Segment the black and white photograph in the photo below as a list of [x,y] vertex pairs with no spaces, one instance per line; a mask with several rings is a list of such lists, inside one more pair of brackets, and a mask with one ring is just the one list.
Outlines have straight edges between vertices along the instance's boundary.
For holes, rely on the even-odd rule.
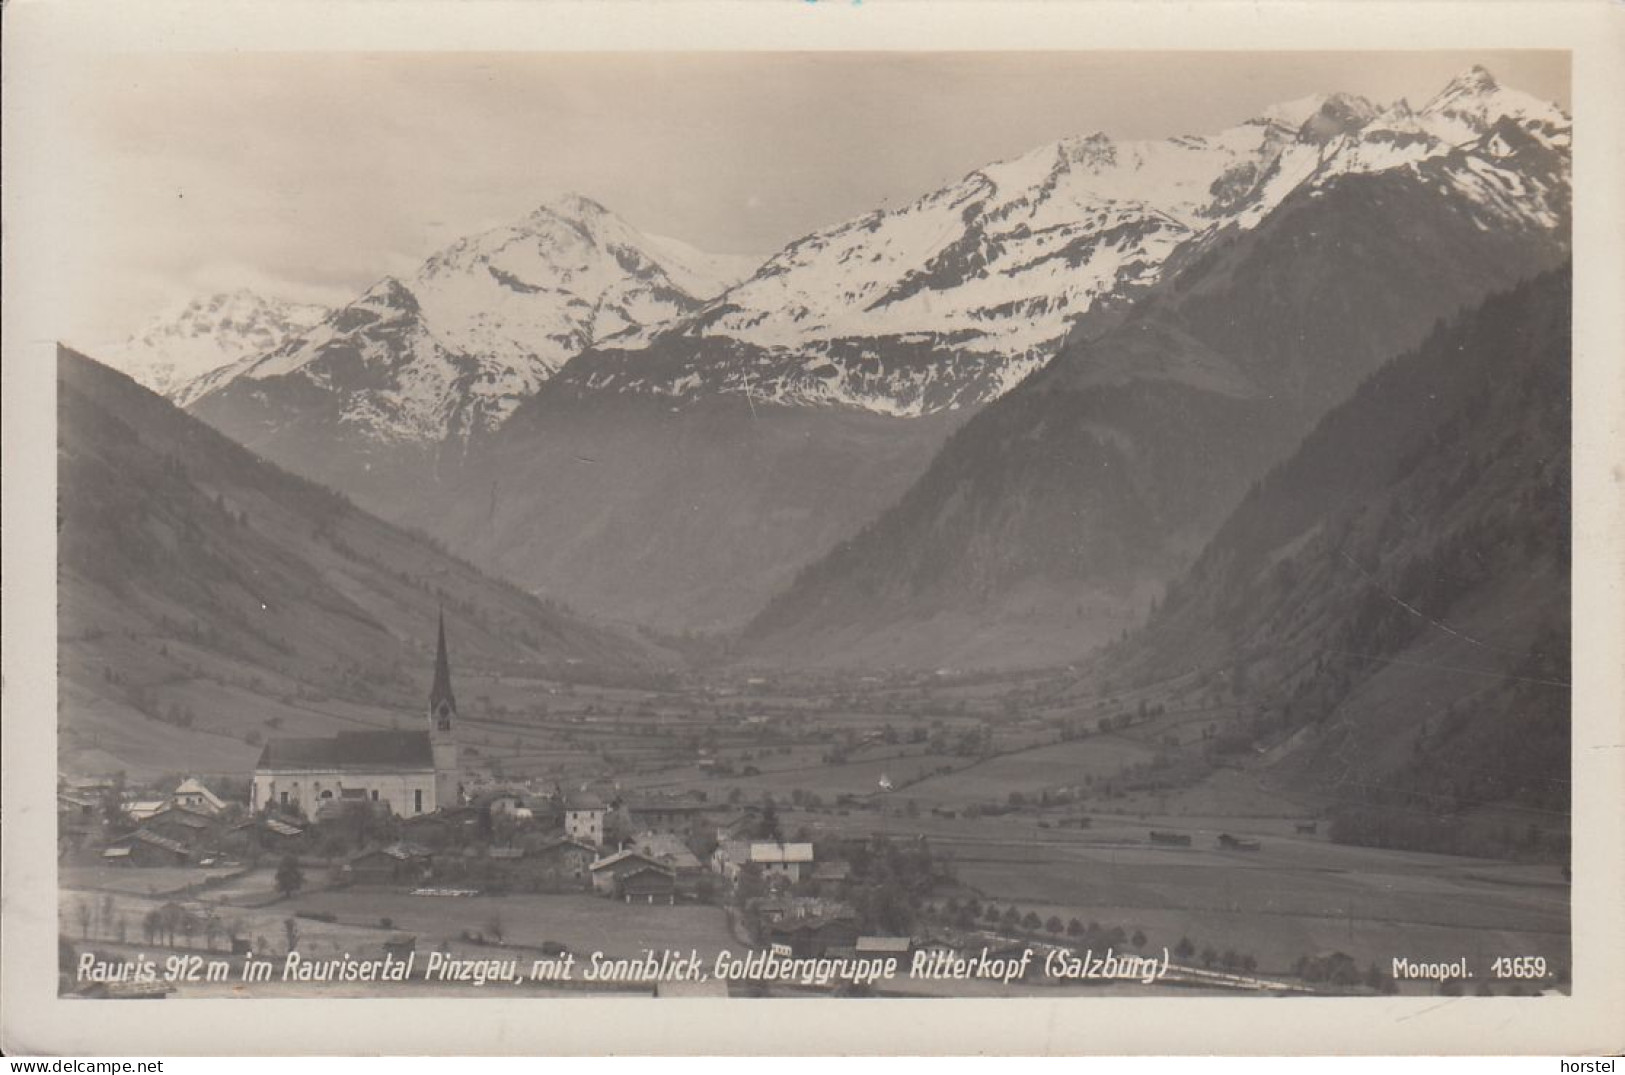
[[30,353],[49,354],[53,548],[33,562],[54,595],[54,699],[27,765],[54,772],[54,807],[4,813],[51,843],[54,1001],[91,1020],[113,1000],[218,1001],[321,1000],[338,1020],[355,999],[558,1002],[712,999],[1072,1001],[1229,997],[1291,1022],[1294,1003],[1563,1004],[1577,999],[1577,637],[1576,506],[1576,317],[1600,298],[1578,286],[1575,161],[1588,151],[1571,49],[1531,47],[1346,48],[1326,34],[1317,48],[638,48],[130,48],[65,60],[51,100],[52,239],[45,276],[67,281]]

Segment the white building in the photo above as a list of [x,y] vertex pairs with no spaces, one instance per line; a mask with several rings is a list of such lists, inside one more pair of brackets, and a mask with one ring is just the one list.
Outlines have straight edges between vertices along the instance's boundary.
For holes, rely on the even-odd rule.
[[267,806],[297,807],[311,817],[325,805],[347,801],[383,803],[396,815],[409,817],[459,805],[461,797],[456,740],[456,703],[451,690],[443,617],[439,627],[434,681],[430,694],[427,731],[344,732],[330,738],[280,738],[267,741],[255,770],[251,806],[255,811]]
[[225,805],[211,790],[194,777],[188,777],[175,791],[172,800],[176,804],[215,815],[222,811]]

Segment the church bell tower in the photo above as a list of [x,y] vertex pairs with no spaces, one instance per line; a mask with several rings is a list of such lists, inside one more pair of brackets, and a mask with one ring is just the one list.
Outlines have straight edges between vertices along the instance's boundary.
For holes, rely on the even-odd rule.
[[438,809],[448,809],[460,805],[461,788],[456,737],[457,711],[451,684],[443,614],[442,610],[439,621],[435,672],[429,700],[429,733],[435,773],[435,804]]

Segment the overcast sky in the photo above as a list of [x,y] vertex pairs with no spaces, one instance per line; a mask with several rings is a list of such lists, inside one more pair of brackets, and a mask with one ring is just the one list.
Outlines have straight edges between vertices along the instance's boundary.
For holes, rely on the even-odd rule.
[[122,337],[158,308],[210,290],[246,285],[291,298],[342,303],[384,274],[410,272],[425,256],[460,236],[518,218],[553,191],[573,190],[595,198],[639,228],[719,252],[767,254],[814,228],[928,192],[980,166],[1066,136],[1100,131],[1125,139],[1216,131],[1255,115],[1272,103],[1332,89],[1421,105],[1453,75],[1480,62],[1505,83],[1569,107],[1568,61],[1564,53],[1479,51],[1395,53],[429,54],[161,54],[103,60],[61,104],[64,194],[82,214],[63,230],[59,255],[84,287],[84,304],[62,336],[86,344]]

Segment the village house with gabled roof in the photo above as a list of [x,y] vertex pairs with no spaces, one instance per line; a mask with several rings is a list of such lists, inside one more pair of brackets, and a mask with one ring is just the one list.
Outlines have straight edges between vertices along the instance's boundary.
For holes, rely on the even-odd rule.
[[159,799],[150,800],[131,800],[122,804],[121,809],[130,819],[138,823],[143,822],[167,807],[169,804],[167,800]]
[[617,878],[614,893],[625,902],[653,904],[659,903],[674,904],[676,900],[676,883],[672,872],[661,867],[644,865],[637,868]]
[[429,856],[427,850],[404,842],[400,842],[388,846],[370,849],[351,857],[345,867],[345,875],[353,884],[383,884],[421,880],[428,870]]
[[439,622],[433,683],[430,693],[426,729],[418,731],[342,732],[331,738],[278,738],[267,741],[255,770],[251,808],[295,808],[314,817],[326,806],[342,804],[346,800],[380,804],[399,816],[412,817],[459,805],[461,788],[456,735],[457,711],[451,684],[443,615]]
[[110,864],[123,864],[141,866],[176,866],[189,864],[193,856],[191,850],[180,842],[143,828],[111,842],[102,853],[102,860]]
[[697,874],[703,870],[704,866],[683,841],[676,836],[662,832],[645,832],[634,838],[633,847],[638,851],[664,863],[679,874],[687,875]]
[[640,832],[649,832],[680,836],[687,836],[699,822],[717,809],[705,803],[688,800],[666,799],[645,799],[627,804],[634,826]]
[[651,867],[670,873],[670,867],[651,856],[632,849],[625,849],[606,856],[592,863],[589,869],[594,890],[603,893],[614,893],[620,879],[640,870]]
[[814,846],[810,843],[779,843],[768,841],[725,840],[718,845],[712,856],[712,868],[730,881],[736,881],[744,868],[752,865],[759,868],[765,878],[782,877],[794,883],[811,874],[814,863]]
[[225,803],[206,786],[195,777],[187,777],[177,788],[170,800],[173,804],[210,814],[217,814],[225,810]]
[[217,836],[219,823],[214,817],[199,810],[177,804],[171,804],[148,818],[141,828],[161,835],[191,848],[196,848]]
[[812,843],[790,843],[752,842],[749,846],[749,862],[761,866],[764,877],[785,877],[792,883],[799,881],[805,873],[810,873],[813,867],[814,849]]

